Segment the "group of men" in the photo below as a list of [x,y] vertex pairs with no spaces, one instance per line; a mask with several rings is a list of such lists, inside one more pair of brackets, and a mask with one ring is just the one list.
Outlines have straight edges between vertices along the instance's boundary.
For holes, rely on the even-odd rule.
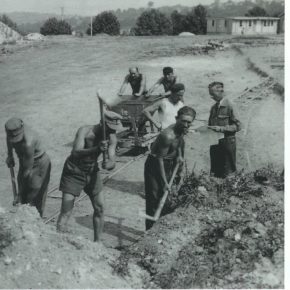
[[[132,86],[132,93],[136,98],[150,96],[159,85],[163,85],[165,93],[164,98],[145,108],[143,114],[160,132],[153,144],[145,163],[144,176],[147,215],[154,216],[160,201],[165,191],[170,189],[170,180],[174,167],[179,166],[179,174],[182,170],[184,157],[184,138],[196,115],[195,109],[184,105],[184,99],[185,85],[179,83],[171,67],[164,67],[163,76],[146,92],[146,78],[137,68],[130,68],[118,95],[122,96],[128,83]],[[114,169],[116,160],[117,132],[123,130],[122,123],[122,116],[114,112],[105,110],[103,122],[96,125],[90,125],[79,128],[74,139],[72,150],[64,165],[59,188],[63,195],[60,214],[57,223],[57,230],[66,231],[68,221],[73,209],[75,199],[83,190],[90,198],[94,211],[93,215],[94,241],[99,241],[103,229],[104,219],[104,197],[102,191],[102,184],[98,162],[98,157],[106,151],[109,158],[104,158],[102,168],[108,170]],[[19,159],[18,184],[18,199],[14,202],[27,203],[35,206],[42,217],[50,175],[51,163],[41,144],[39,137],[18,118],[10,118],[5,125],[7,139],[8,157],[6,163],[10,168],[15,166],[13,155],[13,148]],[[209,93],[215,102],[210,111],[208,126],[210,130],[224,133],[224,138],[210,147],[211,167],[211,175],[222,178],[236,170],[236,146],[235,133],[240,130],[240,123],[229,100],[224,98],[223,82],[214,82],[209,85]],[[153,221],[146,219],[146,230],[152,227]],[[151,117],[158,111],[158,119]],[[103,135],[104,128],[107,134]]]

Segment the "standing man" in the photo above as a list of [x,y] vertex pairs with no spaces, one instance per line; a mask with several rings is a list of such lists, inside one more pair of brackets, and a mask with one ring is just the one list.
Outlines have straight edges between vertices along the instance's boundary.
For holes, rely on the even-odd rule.
[[129,68],[129,74],[127,75],[126,76],[122,85],[119,91],[118,95],[121,96],[123,95],[127,85],[130,84],[132,89],[132,95],[139,97],[145,94],[146,94],[146,79],[145,75],[141,74],[139,71],[138,67],[133,67]]
[[[184,106],[183,100],[183,96],[185,91],[185,86],[180,83],[176,83],[171,88],[171,92],[168,98],[164,98],[158,101],[147,107],[143,111],[143,113],[148,120],[153,123],[153,124],[158,130],[162,130],[175,123],[178,110]],[[153,118],[153,114],[158,110],[158,121]]]
[[163,70],[163,77],[160,78],[149,90],[147,94],[147,96],[149,96],[161,85],[163,85],[165,93],[164,96],[166,96],[170,95],[171,91],[171,87],[178,82],[177,80],[177,76],[175,75],[172,67],[164,67]]
[[[155,141],[152,145],[151,152],[145,163],[145,168],[144,172],[145,182],[146,208],[146,215],[154,216],[160,201],[165,191],[170,189],[169,182],[174,168],[176,164],[180,163],[179,174],[182,170],[182,166],[184,157],[184,135],[187,134],[189,128],[195,118],[196,113],[195,110],[187,106],[183,106],[177,113],[176,122],[161,132]],[[147,219],[146,222],[146,230],[150,229],[153,226],[154,222]]]
[[241,123],[236,117],[236,113],[234,110],[232,105],[228,99],[224,98],[224,86],[222,82],[213,82],[208,85],[209,93],[216,104],[211,107],[210,114],[208,124],[208,128],[214,131],[224,133],[224,138],[219,140],[218,144],[210,146],[211,170],[211,175],[218,177],[223,178],[231,173],[236,171],[236,142],[235,133],[241,130]]
[[[102,232],[104,223],[103,216],[103,207],[104,199],[102,191],[102,183],[97,160],[100,154],[108,150],[108,160],[102,163],[103,169],[112,170],[115,166],[115,151],[117,143],[116,131],[121,131],[123,128],[120,120],[122,117],[118,114],[111,111],[105,111],[105,124],[89,125],[81,127],[77,132],[74,142],[71,154],[67,159],[64,166],[60,183],[60,190],[63,194],[62,201],[61,212],[58,219],[57,228],[60,231],[66,231],[66,226],[73,209],[75,198],[80,195],[82,189],[89,196],[94,210],[93,217],[94,237],[94,241],[100,241],[100,236]],[[106,126],[107,140],[103,142],[103,126]]]
[[35,132],[34,132],[18,118],[11,118],[6,122],[5,127],[7,139],[8,156],[6,162],[7,166],[10,168],[15,166],[13,155],[13,148],[15,151],[19,160],[19,168],[17,180],[18,182],[18,193],[17,200],[14,201],[15,204],[19,202],[23,204],[29,203],[31,205],[36,207],[42,217],[44,209],[48,185],[50,178],[51,164],[49,156],[45,152],[42,146],[40,139]]

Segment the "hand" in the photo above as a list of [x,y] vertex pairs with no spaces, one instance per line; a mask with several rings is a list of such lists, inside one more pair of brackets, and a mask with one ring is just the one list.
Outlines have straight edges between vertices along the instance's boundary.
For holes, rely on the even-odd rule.
[[180,165],[182,165],[184,162],[184,158],[181,156],[177,156],[176,162]]
[[224,129],[220,126],[208,126],[208,128],[216,132],[223,132],[223,130],[221,129]]
[[139,97],[142,95],[139,93],[135,93],[134,96]]
[[155,124],[155,126],[158,130],[159,131],[163,130],[162,129],[162,124],[157,125],[159,124]]
[[108,141],[101,141],[99,145],[99,149],[103,152],[106,152],[108,149]]
[[106,170],[111,170],[115,168],[115,162],[114,162],[110,160],[105,160],[107,161],[103,161],[102,164],[102,168]]
[[6,160],[6,165],[7,163],[8,168],[15,167],[15,162],[13,157],[9,156],[8,156]]
[[171,191],[171,187],[170,186],[168,183],[166,183],[163,188],[163,192],[168,191],[170,192]]

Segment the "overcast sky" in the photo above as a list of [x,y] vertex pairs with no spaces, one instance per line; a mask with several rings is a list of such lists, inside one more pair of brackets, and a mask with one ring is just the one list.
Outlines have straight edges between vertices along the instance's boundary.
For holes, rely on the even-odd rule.
[[[149,0],[0,0],[0,13],[7,12],[12,12],[19,11],[30,12],[53,13],[60,13],[60,7],[64,6],[64,13],[67,14],[90,15],[102,11],[110,9],[114,10],[119,8],[122,9],[133,8],[146,7]],[[154,0],[154,7],[166,6],[166,5],[170,6],[174,5],[179,4],[186,6],[194,6],[200,3],[205,5],[209,4],[213,2],[213,0]],[[233,0],[238,1],[240,0]]]

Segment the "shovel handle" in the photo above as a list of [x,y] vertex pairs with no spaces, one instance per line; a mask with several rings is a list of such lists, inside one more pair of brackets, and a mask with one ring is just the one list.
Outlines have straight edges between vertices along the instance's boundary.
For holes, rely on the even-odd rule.
[[13,205],[16,205],[16,202],[18,198],[17,188],[16,185],[16,181],[15,176],[14,167],[9,167],[10,171],[11,181],[13,193],[14,201],[13,200]]
[[[169,193],[169,190],[166,190],[163,195],[161,200],[155,213],[154,218],[155,221],[159,219],[160,215],[166,201],[167,197]],[[169,185],[171,187],[173,183],[175,177],[177,173],[179,167],[179,163],[177,163],[172,174],[172,176],[170,180]]]
[[[99,93],[100,92],[97,92],[97,96],[99,101],[100,112],[100,116],[102,127],[102,137],[103,141],[106,141],[106,130],[105,119],[104,114],[103,101],[100,96]],[[103,161],[105,164],[106,158],[106,152],[103,152]]]

